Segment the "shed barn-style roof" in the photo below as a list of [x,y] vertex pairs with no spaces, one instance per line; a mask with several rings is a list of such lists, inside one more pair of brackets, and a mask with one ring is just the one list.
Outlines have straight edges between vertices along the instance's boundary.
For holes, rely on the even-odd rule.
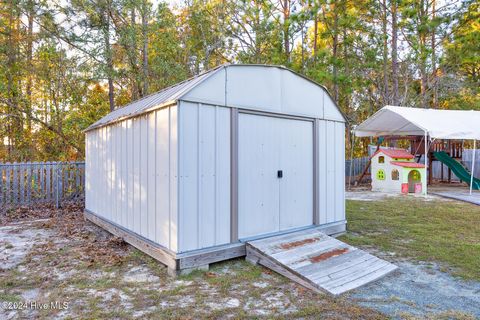
[[87,128],[86,131],[114,122],[120,119],[142,114],[147,112],[152,109],[174,102],[185,93],[202,81],[218,68],[209,71],[174,85],[130,103],[111,112]]
[[227,64],[213,69],[187,80],[142,98],[113,111],[90,126],[84,131],[88,131],[128,118],[132,118],[177,102],[183,100],[228,107],[234,107],[317,118],[335,121],[345,122],[345,118],[333,100],[325,87],[293,71],[282,66],[263,65]]
[[414,157],[412,154],[405,150],[401,149],[380,149],[373,155],[377,155],[379,153],[383,153],[388,156],[392,158],[411,159],[415,158]]

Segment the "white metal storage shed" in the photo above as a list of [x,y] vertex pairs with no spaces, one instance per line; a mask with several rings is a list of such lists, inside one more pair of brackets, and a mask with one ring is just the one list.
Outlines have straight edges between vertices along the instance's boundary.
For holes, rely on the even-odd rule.
[[344,184],[344,150],[345,120],[325,88],[284,67],[261,65],[225,65],[134,102],[109,114],[86,129],[86,217],[166,264],[171,272],[195,267],[245,254],[244,241],[273,234],[321,225],[329,235],[345,231]]

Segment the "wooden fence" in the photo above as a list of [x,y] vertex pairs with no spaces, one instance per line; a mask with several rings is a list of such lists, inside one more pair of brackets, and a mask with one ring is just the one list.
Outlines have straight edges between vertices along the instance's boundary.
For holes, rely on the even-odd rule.
[[14,206],[31,205],[38,203],[54,203],[58,208],[63,200],[83,200],[84,196],[85,166],[84,162],[29,162],[27,163],[0,163],[0,207],[2,208]]
[[357,158],[349,159],[345,161],[345,176],[348,177],[354,177],[358,176],[362,174],[369,161],[369,157],[360,157],[362,158]]
[[[31,205],[38,203],[54,203],[58,208],[63,200],[78,200],[83,201],[85,194],[85,166],[84,162],[31,162],[27,163],[0,163],[0,209],[10,206]],[[345,169],[346,183],[354,182],[356,177],[362,173],[368,163],[369,157],[363,157],[350,160],[346,160]],[[464,164],[470,167],[472,159],[472,150],[464,150],[463,157]],[[440,178],[441,172],[441,163],[434,162],[432,167],[434,179]],[[480,151],[476,152],[475,176],[480,178]],[[445,178],[447,168],[443,166]],[[456,181],[457,179],[452,173],[452,180]],[[369,181],[368,176],[364,180]]]

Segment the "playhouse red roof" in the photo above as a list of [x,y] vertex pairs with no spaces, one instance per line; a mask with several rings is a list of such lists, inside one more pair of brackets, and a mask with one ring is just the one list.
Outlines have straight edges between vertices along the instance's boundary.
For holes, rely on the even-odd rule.
[[379,149],[374,155],[378,154],[378,153],[382,152],[388,156],[392,158],[412,159],[415,157],[407,151],[402,149]]
[[405,162],[391,161],[391,164],[397,165],[402,167],[413,168],[423,168],[425,167],[424,164],[422,164],[414,162]]

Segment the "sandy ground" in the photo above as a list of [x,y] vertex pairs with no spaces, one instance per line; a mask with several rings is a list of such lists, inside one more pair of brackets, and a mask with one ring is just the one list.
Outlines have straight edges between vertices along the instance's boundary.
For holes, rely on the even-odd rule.
[[169,277],[164,266],[92,224],[81,219],[78,215],[69,215],[64,219],[55,218],[9,223],[0,227],[0,319],[55,319],[78,318],[98,319],[153,318],[168,319],[173,318],[188,319],[211,318],[316,318],[320,315],[327,319],[381,319],[386,318],[380,312],[355,304],[343,297],[337,298],[316,294],[265,268],[251,265],[242,259],[238,259],[212,265],[208,272],[199,272],[177,278]]
[[[264,268],[251,265],[240,259],[214,264],[208,272],[200,272],[174,279],[167,276],[165,267],[93,225],[84,221],[76,214],[64,219],[55,218],[10,222],[0,228],[0,319],[35,318],[53,319],[76,318],[179,318],[186,319],[209,318],[280,318],[379,319],[390,317],[402,319],[423,318],[473,319],[480,318],[480,282],[464,282],[441,271],[436,265],[417,264],[396,260],[394,253],[372,252],[399,265],[400,269],[387,277],[337,298],[316,294]],[[22,310],[11,310],[13,303],[22,304],[36,302],[36,308],[27,307]],[[45,309],[37,308],[43,303],[49,304]],[[56,308],[52,307],[51,303],[57,303]],[[62,308],[62,303],[67,303],[66,308]]]

